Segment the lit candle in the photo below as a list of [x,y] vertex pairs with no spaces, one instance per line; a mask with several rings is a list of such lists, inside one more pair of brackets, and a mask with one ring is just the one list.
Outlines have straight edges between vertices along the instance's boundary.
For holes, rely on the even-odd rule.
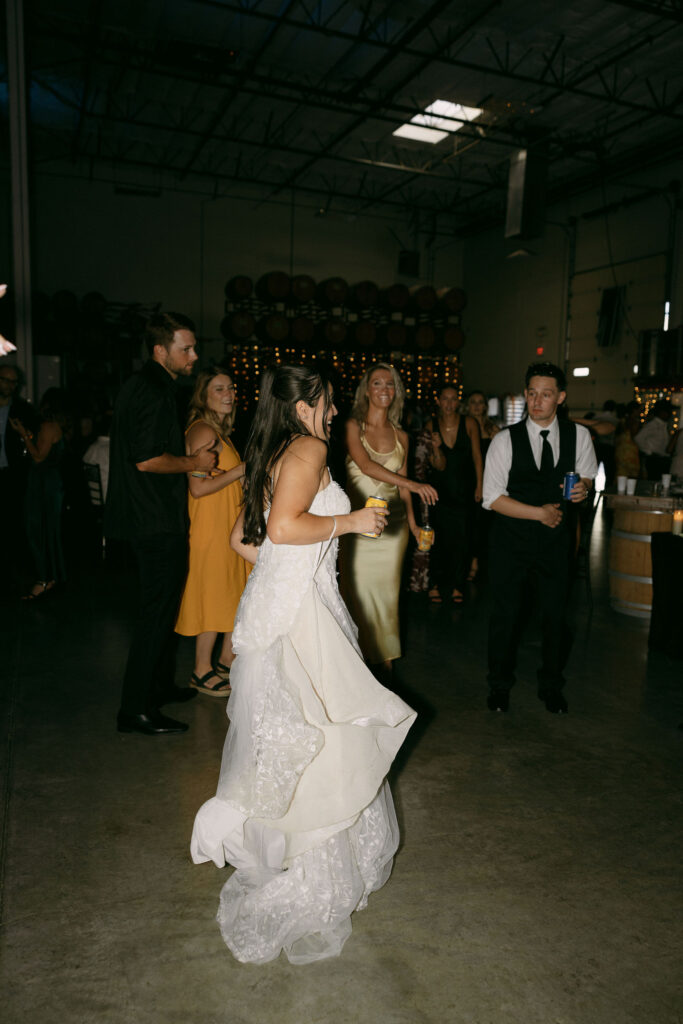
[[683,535],[683,509],[676,509],[673,514],[672,533],[675,535]]

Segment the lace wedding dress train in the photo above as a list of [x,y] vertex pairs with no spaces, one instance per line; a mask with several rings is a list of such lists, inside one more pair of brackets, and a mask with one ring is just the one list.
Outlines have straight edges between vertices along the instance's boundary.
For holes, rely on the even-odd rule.
[[[237,654],[231,673],[232,694],[228,704],[229,729],[225,744],[217,794],[198,810],[190,848],[194,861],[233,865],[236,869],[222,890],[218,915],[222,936],[235,957],[242,962],[265,963],[284,951],[291,962],[301,964],[339,954],[351,931],[351,913],[366,906],[368,895],[387,881],[398,842],[398,829],[386,773],[416,715],[399,697],[379,684],[363,662],[352,621],[338,591],[336,575],[337,541],[305,546],[273,545],[266,537],[248,581],[237,614],[232,643]],[[314,498],[310,511],[321,516],[349,512],[349,500],[337,484],[332,482]]]

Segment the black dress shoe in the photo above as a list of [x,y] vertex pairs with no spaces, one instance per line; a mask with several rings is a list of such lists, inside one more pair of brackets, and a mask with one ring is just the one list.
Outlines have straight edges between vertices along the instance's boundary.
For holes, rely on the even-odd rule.
[[183,703],[195,698],[197,695],[197,691],[188,687],[179,687],[175,685],[164,688],[158,698],[158,702],[160,706],[171,703]]
[[510,697],[509,690],[492,690],[487,699],[487,705],[490,711],[508,712],[509,706]]
[[137,732],[149,735],[160,735],[187,732],[188,725],[165,716],[156,710],[148,713],[131,715],[120,711],[117,717],[117,727],[119,732]]
[[568,711],[568,703],[560,691],[549,691],[539,690],[538,695],[540,700],[544,701],[547,711],[554,714],[566,714]]

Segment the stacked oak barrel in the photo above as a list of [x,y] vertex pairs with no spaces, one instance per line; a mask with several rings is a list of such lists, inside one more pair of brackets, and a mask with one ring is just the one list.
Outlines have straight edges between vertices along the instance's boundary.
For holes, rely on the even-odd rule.
[[466,341],[461,325],[461,316],[466,304],[466,295],[462,289],[454,287],[437,290],[430,285],[421,285],[411,289],[399,282],[382,289],[367,279],[350,286],[342,277],[331,277],[317,283],[308,275],[290,276],[280,271],[272,271],[262,276],[255,284],[245,275],[234,275],[225,286],[225,314],[221,324],[221,335],[232,345],[262,343],[272,348],[332,352],[371,352],[378,355],[399,352],[437,355],[458,353]]

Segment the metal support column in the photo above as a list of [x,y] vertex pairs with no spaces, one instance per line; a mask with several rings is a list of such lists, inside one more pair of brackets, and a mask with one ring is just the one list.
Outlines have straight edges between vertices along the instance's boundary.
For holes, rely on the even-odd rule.
[[14,342],[17,346],[19,359],[25,368],[29,400],[34,398],[34,367],[31,322],[31,293],[28,150],[27,131],[28,121],[27,112],[28,106],[25,55],[23,0],[7,0],[7,52],[12,202],[13,272],[10,284],[16,309]]

